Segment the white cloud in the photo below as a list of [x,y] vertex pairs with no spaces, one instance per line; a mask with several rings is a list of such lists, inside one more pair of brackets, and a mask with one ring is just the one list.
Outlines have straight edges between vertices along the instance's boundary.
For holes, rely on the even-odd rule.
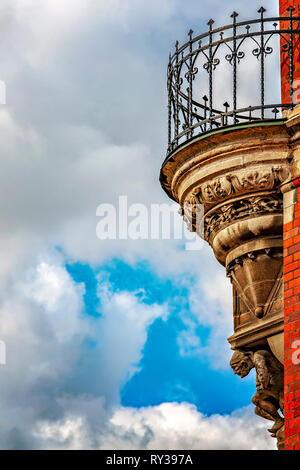
[[69,276],[64,267],[53,264],[49,264],[43,261],[27,273],[25,282],[21,282],[18,287],[25,297],[41,307],[42,312],[46,313],[48,318],[51,323],[56,339],[60,344],[70,340],[74,335],[79,333],[82,335],[88,331],[82,330],[83,322],[80,313],[83,308],[82,303],[82,297],[85,291],[83,285],[76,284]]
[[[124,449],[177,450],[271,450],[276,448],[276,440],[269,438],[264,421],[254,416],[251,407],[242,409],[230,415],[215,415],[207,417],[197,411],[194,406],[186,403],[164,403],[158,406],[137,409],[131,408],[119,408],[113,414],[102,430],[89,429],[86,417],[71,413],[62,420],[53,422],[40,422],[37,426],[35,433],[43,441],[46,448],[55,449],[60,448],[75,449],[94,448],[110,450]],[[91,446],[91,435],[93,435],[93,445]]]
[[[101,242],[96,237],[96,208],[102,202],[115,202],[120,194],[127,194],[130,202],[166,202],[167,198],[159,187],[158,176],[166,145],[166,109],[165,76],[168,51],[177,38],[185,38],[189,27],[204,25],[211,15],[224,16],[224,3],[174,0],[155,1],[125,0],[100,1],[90,0],[2,0],[0,8],[0,21],[2,34],[1,75],[7,86],[7,106],[0,109],[1,168],[0,181],[1,242],[0,251],[0,339],[7,343],[7,366],[1,370],[0,407],[1,411],[0,444],[2,448],[47,446],[58,438],[57,446],[97,446],[86,429],[107,423],[107,409],[118,404],[120,386],[137,368],[150,324],[158,317],[166,318],[168,306],[143,304],[134,293],[114,293],[106,283],[99,290],[102,301],[102,319],[83,317],[83,287],[76,284],[64,269],[65,258],[54,253],[53,246],[60,246],[69,260],[99,264],[109,258],[120,257],[133,264],[139,260],[148,260],[160,275],[181,279],[182,284],[188,284],[187,277],[192,276],[198,279],[190,295],[192,309],[199,322],[213,328],[212,342],[205,352],[215,365],[221,366],[213,353],[215,340],[226,350],[222,358],[229,352],[225,337],[229,328],[229,290],[221,280],[222,289],[212,291],[209,281],[224,275],[207,246],[200,252],[184,252],[176,241],[147,241]],[[213,418],[203,418],[187,405],[163,405],[155,409],[127,410],[134,441],[126,441],[123,409],[116,413],[110,425],[113,430],[105,442],[109,445],[115,432],[120,445],[156,445],[163,437],[158,427],[169,429],[177,444],[183,437],[170,418],[184,410],[190,418],[196,436],[196,423],[213,427]],[[193,334],[194,323],[182,339],[181,348],[203,350]],[[214,437],[200,445],[221,446],[223,437],[218,437],[215,425]],[[96,350],[82,353],[86,335],[94,343]],[[259,2],[243,5],[244,15],[254,12]],[[240,1],[225,2],[229,13],[240,6]],[[31,433],[37,421],[44,423],[35,436]],[[155,437],[148,441],[144,420]],[[83,390],[96,398],[76,398]],[[141,431],[136,431],[134,425],[139,423]],[[225,429],[226,418],[219,424]]]
[[89,325],[87,320],[83,315],[83,287],[75,283],[67,273],[62,265],[62,259],[58,256],[51,259],[49,254],[47,260],[27,268],[20,279],[14,279],[8,290],[0,297],[0,308],[1,338],[6,343],[7,355],[7,364],[1,372],[4,384],[0,396],[3,401],[9,400],[10,394],[22,401],[22,393],[26,394],[46,381],[52,382],[63,378],[64,374],[71,370],[79,356],[81,340],[89,333]]
[[110,286],[100,279],[98,293],[101,303],[101,310],[102,318],[94,325],[95,331],[94,336],[97,340],[99,344],[99,356],[94,366],[95,370],[98,375],[98,380],[103,382],[108,397],[107,400],[115,403],[119,401],[119,389],[138,369],[138,365],[142,357],[142,351],[146,341],[148,328],[156,318],[166,319],[169,313],[167,304],[161,305],[155,304],[147,305],[139,300],[139,292],[135,293],[124,292],[113,292]]
[[[133,202],[163,202],[167,200],[158,183],[159,167],[163,159],[166,141],[165,88],[165,66],[171,39],[180,31],[184,34],[189,22],[197,20],[203,27],[211,12],[225,15],[216,2],[211,6],[204,2],[189,0],[183,4],[177,0],[143,2],[135,0],[94,1],[22,0],[3,3],[1,12],[3,17],[9,14],[9,26],[5,30],[5,42],[8,54],[4,54],[2,69],[8,90],[8,106],[0,110],[0,133],[3,151],[0,180],[0,207],[4,231],[27,237],[34,247],[37,238],[63,247],[68,256],[95,263],[100,262],[106,257],[122,255],[133,260],[143,257],[152,260],[160,270],[187,271],[189,262],[194,264],[189,270],[196,270],[195,258],[179,252],[177,242],[152,243],[146,242],[102,243],[95,237],[96,207],[102,202],[115,202],[118,195],[126,193]],[[245,5],[245,13],[257,9],[254,1],[253,6]],[[180,10],[182,21],[173,20]],[[228,2],[228,9],[235,6],[237,2]],[[152,40],[157,37],[160,42]]]
[[[146,305],[140,298],[140,292],[130,293],[126,291],[114,292],[107,280],[99,279],[99,295],[101,302],[101,316],[93,318],[83,314],[83,296],[85,292],[83,285],[74,282],[66,270],[63,257],[59,253],[51,251],[37,257],[36,264],[27,267],[20,271],[20,278],[14,279],[8,290],[0,296],[0,310],[1,340],[5,342],[7,354],[7,365],[1,369],[0,407],[5,409],[0,427],[0,448],[25,447],[38,447],[33,431],[36,421],[44,414],[54,416],[63,412],[64,408],[70,409],[73,399],[72,394],[67,395],[65,388],[70,389],[75,393],[76,387],[98,395],[101,410],[103,402],[109,408],[119,404],[119,387],[136,371],[147,336],[147,329],[157,317],[166,318],[169,310],[166,305]],[[105,418],[94,411],[93,414],[99,418],[98,426],[105,422]],[[81,410],[88,406],[89,398],[81,401]],[[95,347],[85,345],[86,340],[94,343]],[[77,428],[81,423],[80,419],[76,421]]]
[[[180,347],[180,353],[183,355],[192,355],[205,358],[214,369],[228,369],[229,365],[230,357],[232,353],[227,339],[232,333],[233,328],[232,307],[232,294],[230,282],[225,276],[224,269],[210,261],[211,265],[211,271],[201,271],[197,273],[194,280],[190,282],[188,289],[189,310],[187,314],[183,312],[182,317],[185,327],[178,335],[178,343]],[[203,343],[196,330],[199,326],[208,328],[209,332],[207,340]]]

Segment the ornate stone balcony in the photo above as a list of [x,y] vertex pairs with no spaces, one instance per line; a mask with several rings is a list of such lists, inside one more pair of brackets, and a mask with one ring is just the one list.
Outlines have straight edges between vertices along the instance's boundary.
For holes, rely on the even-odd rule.
[[[237,23],[237,12],[232,13],[232,24],[213,30],[214,22],[210,19],[208,33],[193,37],[193,31],[189,31],[189,41],[181,47],[176,43],[176,51],[170,58],[168,70],[169,130],[168,153],[161,170],[161,184],[169,196],[180,204],[183,217],[190,230],[195,231],[210,244],[217,259],[225,268],[233,288],[233,335],[228,339],[234,352],[231,364],[233,371],[243,377],[255,366],[257,374],[257,392],[253,398],[256,413],[260,416],[275,421],[270,434],[277,438],[279,448],[283,448],[284,429],[283,420],[278,411],[283,412],[283,294],[282,272],[283,242],[283,191],[291,177],[294,153],[299,147],[291,118],[287,119],[288,111],[294,109],[298,101],[294,75],[294,60],[299,60],[299,18],[294,16],[291,8],[285,17],[265,18],[265,10],[261,7],[258,19]],[[280,59],[287,65],[290,79],[289,102],[280,103]],[[219,106],[225,90],[232,97],[226,99],[223,111]],[[252,97],[254,101],[247,107],[243,101]],[[216,75],[218,67],[221,71],[221,83]],[[239,97],[239,90],[247,91],[246,95]],[[198,214],[202,214],[202,221],[198,222]],[[249,74],[245,73],[248,60]],[[273,81],[278,74],[277,86]],[[198,96],[203,96],[201,103]],[[221,90],[216,86],[222,84]]]

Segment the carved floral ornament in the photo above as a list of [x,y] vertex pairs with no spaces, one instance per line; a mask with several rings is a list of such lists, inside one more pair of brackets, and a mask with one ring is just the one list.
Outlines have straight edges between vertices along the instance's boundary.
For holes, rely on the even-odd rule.
[[228,225],[232,222],[262,213],[282,212],[283,206],[282,200],[271,196],[255,196],[249,198],[236,201],[234,203],[221,206],[218,210],[214,211],[212,214],[205,217],[204,232],[205,238],[208,239],[213,232]]
[[[204,237],[207,241],[212,234],[233,222],[264,213],[282,212],[283,208],[283,204],[282,199],[268,195],[261,195],[226,203],[216,209],[212,212],[207,214],[204,219]],[[189,200],[189,204],[184,205],[184,210],[180,209],[180,212],[187,226],[190,231],[196,231],[196,224],[198,215],[203,217],[202,207],[196,196],[194,196]]]
[[266,190],[272,189],[280,184],[288,178],[289,172],[287,166],[279,166],[269,167],[264,166],[256,169],[235,172],[219,177],[207,182],[196,188],[194,188],[191,195],[185,203],[192,204],[194,203],[193,199],[198,197],[198,203],[207,204],[212,204],[218,201],[233,195],[242,194],[249,191]]

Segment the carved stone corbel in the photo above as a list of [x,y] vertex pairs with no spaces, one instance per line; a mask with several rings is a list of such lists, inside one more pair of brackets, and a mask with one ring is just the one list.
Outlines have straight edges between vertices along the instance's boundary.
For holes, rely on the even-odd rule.
[[233,354],[230,364],[234,373],[243,378],[248,375],[251,369],[255,367],[256,373],[256,392],[252,399],[252,401],[255,406],[255,413],[262,418],[273,421],[274,425],[268,430],[272,437],[277,438],[277,446],[279,450],[284,450],[284,416],[283,418],[284,409],[283,366],[268,350],[246,351],[236,350]]
[[[233,350],[244,351],[247,357],[240,360],[242,369],[256,368],[257,376],[257,392],[253,398],[256,408],[256,413],[275,421],[270,433],[277,436],[279,448],[282,448],[283,420],[278,413],[282,406],[280,395],[283,385],[282,367],[283,355],[283,286],[282,279],[283,241],[283,199],[281,188],[290,178],[290,136],[284,125],[263,125],[215,134],[194,142],[178,151],[163,165],[161,179],[164,188],[172,198],[178,201],[182,208],[181,212],[189,230],[194,231],[209,243],[217,260],[224,266],[233,288],[233,322],[234,332],[228,340]],[[272,384],[276,375],[276,392]],[[267,380],[263,377],[269,377],[271,382],[267,385]],[[237,358],[237,352],[232,361]]]

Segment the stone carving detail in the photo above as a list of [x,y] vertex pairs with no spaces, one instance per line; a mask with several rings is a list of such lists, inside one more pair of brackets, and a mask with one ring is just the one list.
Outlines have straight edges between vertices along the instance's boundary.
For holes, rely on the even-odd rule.
[[288,176],[288,169],[284,166],[278,166],[276,167],[272,167],[256,169],[251,171],[241,171],[228,174],[225,176],[220,177],[201,185],[197,190],[199,200],[204,204],[211,204],[235,194],[240,194],[251,191],[264,190],[268,190],[272,189],[285,180]]
[[236,201],[230,204],[225,204],[212,213],[212,214],[205,217],[204,232],[205,239],[208,240],[211,234],[222,227],[222,228],[232,222],[261,213],[269,213],[282,211],[283,205],[282,200],[271,196],[256,196]]
[[232,182],[235,192],[242,192],[245,190],[270,189],[274,188],[275,182],[275,177],[273,169],[265,171],[259,171],[257,170],[252,172],[245,175],[231,174],[227,176],[228,180]]
[[256,260],[256,259],[259,255],[260,254],[266,254],[267,256],[271,256],[272,252],[272,248],[265,248],[260,250],[250,251],[232,260],[228,265],[226,269],[226,274],[228,277],[232,277],[232,274],[238,266],[242,266],[245,260],[249,259],[252,260]]
[[255,413],[259,416],[274,422],[274,425],[269,430],[271,436],[277,438],[277,445],[280,450],[284,449],[284,418],[281,417],[278,410],[284,413],[284,392],[283,394],[284,385],[283,366],[268,350],[246,351],[236,350],[233,354],[230,364],[234,373],[243,378],[248,375],[251,369],[255,368],[256,372],[256,392],[252,399],[252,401],[255,406]]
[[[238,294],[245,305],[257,318],[261,318],[270,310],[270,306],[274,301],[273,296],[274,298],[273,290],[269,295],[268,299],[264,302],[264,306],[260,306],[255,304],[248,294],[247,296],[235,275],[235,271],[238,266],[243,266],[245,260],[249,260],[253,261],[257,259],[261,254],[265,254],[270,258],[272,250],[270,248],[266,248],[258,251],[251,251],[247,253],[242,256],[235,258],[227,267],[227,276],[231,278],[231,281],[236,290],[237,294]],[[282,282],[281,275],[280,278],[275,280],[276,288],[278,283]],[[234,315],[237,316],[238,312],[234,310]],[[255,301],[258,301],[259,297],[255,297]]]
[[220,199],[227,197],[233,193],[233,188],[230,179],[227,177],[222,177],[211,181],[203,185],[199,189],[199,199],[204,203],[210,202],[212,203]]
[[189,229],[195,232],[209,243],[218,262],[226,268],[234,292],[233,315],[234,333],[227,339],[235,352],[231,362],[234,372],[244,378],[252,369],[256,371],[256,392],[253,397],[256,414],[269,420],[270,435],[276,437],[280,450],[284,445],[283,390],[283,367],[284,289],[282,277],[283,253],[282,239],[283,207],[283,195],[289,188],[290,174],[293,170],[293,151],[297,147],[285,125],[271,126],[265,125],[212,135],[202,140],[195,140],[179,149],[163,165],[161,176],[162,186],[171,197],[182,205],[181,213]]
[[[215,211],[204,218],[204,237],[207,241],[211,234],[220,228],[229,224],[233,221],[235,221],[261,213],[280,212],[283,208],[282,200],[271,196],[254,196],[247,199],[242,199],[232,203],[224,204]],[[180,208],[179,212],[187,226],[188,230],[195,232],[198,225],[198,230],[201,225],[201,220],[203,216],[203,207],[198,197],[194,192],[185,201],[184,208]]]
[[197,231],[199,235],[202,231],[204,210],[203,206],[194,191],[189,197],[185,200],[184,207],[179,209],[179,213],[183,216],[183,219],[186,224],[188,230],[192,232]]
[[[275,266],[272,262],[272,257],[278,260],[282,250],[278,248],[268,249],[270,248],[249,252],[236,258],[227,265],[227,276],[231,278],[232,284],[235,290],[236,300],[234,307],[234,316],[236,320],[240,315],[240,299],[243,303],[254,316],[260,319],[271,312],[274,307],[276,310],[276,304],[280,300],[283,278],[283,266],[282,266],[276,278],[273,273],[274,273]],[[269,284],[270,280],[264,283],[264,289],[257,291],[257,295],[253,298],[251,289],[247,291],[247,285],[241,285],[235,274],[235,270],[239,267],[243,267],[245,261],[249,260],[254,261],[260,258],[261,255],[266,255],[270,260],[269,267],[270,271],[268,275],[269,278],[274,280],[273,286],[270,288]],[[253,267],[247,270],[248,279],[251,279],[251,274],[257,276],[257,270]],[[265,268],[258,262],[256,267],[261,266],[262,270],[261,272],[266,273]],[[262,282],[264,278],[256,277],[256,282]],[[253,279],[251,285],[255,285]],[[268,297],[264,297],[266,293],[268,293]],[[238,325],[238,322],[236,322],[235,329]],[[246,279],[243,275],[242,279]]]

